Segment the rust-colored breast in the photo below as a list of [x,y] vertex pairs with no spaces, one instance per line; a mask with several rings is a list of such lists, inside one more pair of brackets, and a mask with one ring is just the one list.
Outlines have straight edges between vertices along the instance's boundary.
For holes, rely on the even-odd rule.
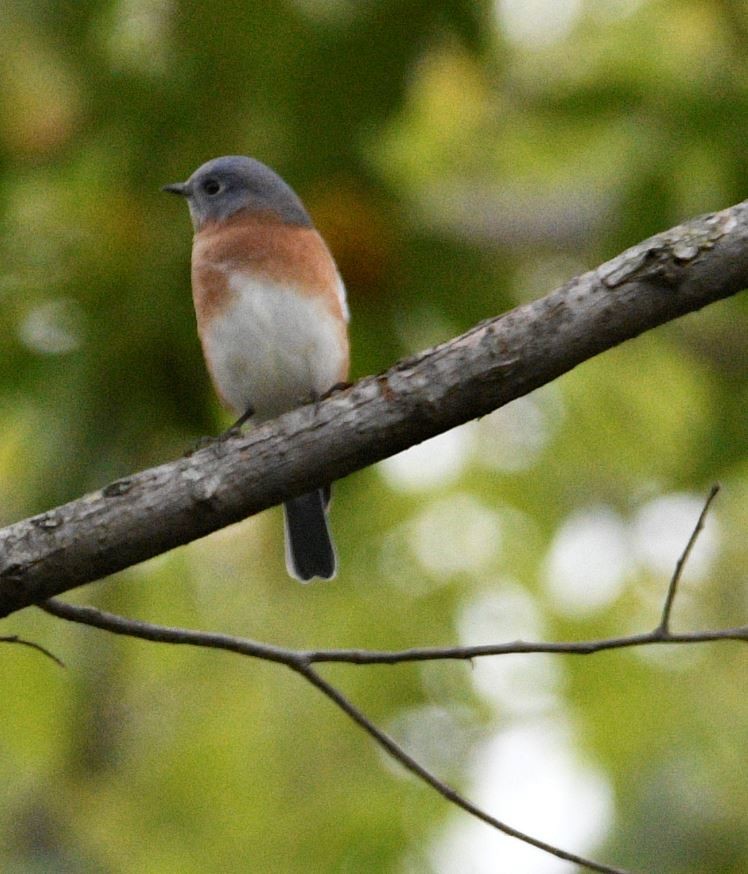
[[229,283],[229,276],[237,273],[295,288],[299,293],[323,299],[332,314],[346,321],[337,289],[339,280],[335,263],[323,240],[315,229],[285,224],[272,213],[250,213],[241,211],[222,223],[208,223],[194,237],[192,267],[193,292],[199,321],[225,310],[234,294]]

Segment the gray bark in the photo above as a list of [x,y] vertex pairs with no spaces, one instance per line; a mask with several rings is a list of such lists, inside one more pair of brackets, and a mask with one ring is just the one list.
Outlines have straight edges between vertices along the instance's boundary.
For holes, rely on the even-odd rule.
[[581,275],[545,297],[479,324],[455,339],[400,362],[385,373],[361,380],[356,386],[317,405],[303,407],[240,436],[119,481],[69,503],[0,530],[0,616],[113,573],[341,477],[496,408],[552,380],[595,355],[656,326],[748,287],[748,201],[718,213],[697,218],[637,245],[593,271]]

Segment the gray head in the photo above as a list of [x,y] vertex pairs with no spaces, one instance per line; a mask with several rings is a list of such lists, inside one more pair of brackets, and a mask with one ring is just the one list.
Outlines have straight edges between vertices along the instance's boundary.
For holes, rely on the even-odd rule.
[[186,182],[166,185],[162,190],[186,197],[195,230],[199,230],[206,222],[225,220],[238,211],[245,209],[251,212],[272,212],[286,223],[308,227],[312,224],[307,212],[295,192],[271,169],[257,160],[241,156],[225,156],[208,161],[196,170]]

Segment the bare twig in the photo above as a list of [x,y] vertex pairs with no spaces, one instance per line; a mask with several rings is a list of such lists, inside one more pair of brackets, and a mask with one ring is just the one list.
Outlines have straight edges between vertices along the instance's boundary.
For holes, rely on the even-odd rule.
[[[250,640],[217,633],[209,633],[165,626],[129,619],[89,607],[70,605],[55,599],[51,599],[38,607],[54,616],[119,634],[161,643],[180,644],[231,651],[239,654],[286,665],[311,683],[374,739],[389,755],[455,805],[507,835],[518,839],[557,857],[605,874],[627,874],[623,869],[608,866],[569,852],[526,834],[491,816],[434,775],[412,757],[389,736],[375,725],[338,690],[310,666],[313,661],[334,661],[323,654],[286,649]],[[527,652],[544,650],[539,648],[519,650]],[[334,650],[326,655],[334,655]]]
[[375,725],[338,690],[321,677],[313,668],[306,667],[295,669],[333,702],[367,733],[393,758],[408,770],[433,788],[444,798],[468,813],[507,835],[540,849],[550,854],[588,869],[606,874],[628,874],[624,869],[602,864],[562,849],[531,836],[514,828],[490,815],[434,775],[412,757],[387,734]]
[[22,645],[34,649],[47,657],[61,667],[66,667],[64,662],[45,647],[37,643],[21,638],[15,634],[8,636],[0,636],[0,643],[9,643]]
[[674,634],[669,632],[662,633],[659,628],[653,631],[621,637],[573,642],[528,642],[519,640],[507,643],[450,647],[426,647],[395,651],[340,649],[310,651],[304,655],[309,663],[321,663],[330,662],[356,664],[393,664],[423,661],[446,660],[471,660],[478,657],[523,653],[551,653],[575,655],[588,655],[604,651],[656,644],[693,644],[729,640],[748,641],[748,626]]
[[622,637],[574,642],[538,643],[519,641],[481,646],[416,648],[400,651],[380,652],[364,650],[295,650],[228,635],[164,626],[125,618],[90,607],[73,606],[52,598],[38,606],[54,616],[116,633],[156,642],[187,645],[224,650],[285,665],[304,678],[336,705],[394,759],[452,803],[501,832],[558,857],[595,871],[611,874],[626,874],[623,870],[596,862],[566,851],[520,831],[490,815],[434,775],[399,746],[394,739],[380,729],[345,696],[314,669],[314,663],[387,664],[443,659],[469,660],[480,657],[522,653],[550,653],[587,655],[607,650],[654,644],[689,644],[727,640],[748,641],[748,626],[706,631],[672,634],[669,629],[669,619],[681,575],[701,530],[707,513],[719,489],[714,485],[709,494],[689,540],[678,561],[669,585],[659,626],[649,632]]
[[513,654],[551,653],[575,655],[588,655],[604,651],[656,644],[693,644],[730,640],[748,642],[748,626],[673,634],[658,627],[652,631],[627,636],[572,642],[530,642],[521,640],[505,643],[468,646],[411,648],[406,650],[382,651],[361,649],[293,650],[240,637],[162,625],[126,618],[90,607],[72,605],[56,599],[51,599],[37,606],[46,612],[66,620],[96,627],[114,633],[156,642],[179,644],[224,650],[292,666],[306,666],[316,663],[344,663],[360,665],[395,664],[423,661],[450,660],[471,660],[475,658]]
[[669,640],[669,628],[672,609],[678,585],[686,563],[704,525],[707,514],[713,501],[720,489],[719,484],[714,484],[709,493],[696,524],[686,545],[676,564],[668,589],[664,604],[660,623],[656,631],[662,635],[664,640]]
[[309,661],[304,653],[225,634],[205,632],[156,624],[127,618],[88,606],[77,606],[55,599],[50,599],[37,607],[48,613],[66,620],[98,628],[116,634],[138,638],[154,642],[185,645],[224,650],[294,667],[303,666]]

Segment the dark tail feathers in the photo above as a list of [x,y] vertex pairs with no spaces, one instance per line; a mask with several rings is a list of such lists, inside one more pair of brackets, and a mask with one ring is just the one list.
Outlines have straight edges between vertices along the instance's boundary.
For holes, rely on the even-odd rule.
[[306,582],[315,577],[329,579],[335,576],[337,562],[334,548],[327,523],[326,510],[329,499],[329,487],[300,496],[284,503],[286,558],[286,564],[289,574],[302,582]]

